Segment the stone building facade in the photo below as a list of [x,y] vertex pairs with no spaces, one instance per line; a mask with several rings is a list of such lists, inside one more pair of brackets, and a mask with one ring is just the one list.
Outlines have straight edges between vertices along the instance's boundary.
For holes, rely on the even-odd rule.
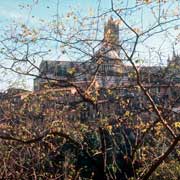
[[40,65],[40,70],[39,74],[40,78],[39,77],[34,80],[34,91],[38,90],[43,89],[43,84],[47,82],[47,78],[50,82],[50,80],[58,80],[62,82],[67,80],[72,82],[76,84],[86,85],[91,79],[98,67],[98,73],[96,73],[96,80],[100,87],[106,87],[119,84],[122,84],[124,80],[123,75],[124,69],[124,65],[121,60],[119,56],[119,49],[118,45],[119,39],[119,30],[118,25],[116,25],[114,19],[110,18],[105,26],[104,31],[104,39],[99,50],[95,54],[93,58],[87,62],[57,61],[42,61]]
[[[119,102],[118,97],[121,97],[123,101],[129,100],[128,108],[132,111],[143,112],[147,99],[139,89],[136,80],[135,72],[133,68],[124,64],[119,56],[119,52],[120,50],[118,46],[119,42],[119,28],[115,21],[111,18],[110,18],[104,28],[104,39],[100,48],[95,54],[95,56],[89,61],[85,63],[81,62],[63,61],[41,61],[40,68],[39,77],[34,80],[34,88],[35,92],[42,91],[49,88],[60,88],[61,90],[64,88],[71,88],[74,93],[69,93],[69,99],[74,100],[69,104],[76,104],[80,96],[75,87],[79,88],[86,93],[87,89],[94,101],[98,102],[96,108],[92,105],[85,102],[84,104],[85,108],[79,111],[79,114],[75,113],[81,120],[90,119],[103,118],[109,114],[109,116],[118,116],[124,113],[122,106]],[[158,66],[142,67],[138,67],[142,84],[143,84],[147,91],[149,91],[156,103],[168,108],[176,110],[180,108],[180,100],[177,100],[174,106],[170,107],[171,102],[180,96],[179,87],[180,89],[180,57],[174,53],[172,60],[169,60],[169,64],[165,67]],[[98,105],[98,110],[96,109]]]

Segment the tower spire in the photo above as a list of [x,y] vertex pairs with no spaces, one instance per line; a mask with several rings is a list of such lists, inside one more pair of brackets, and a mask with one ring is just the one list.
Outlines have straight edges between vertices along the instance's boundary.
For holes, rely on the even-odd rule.
[[111,16],[106,24],[105,23],[104,30],[104,39],[105,45],[109,46],[111,48],[117,52],[119,55],[119,46],[118,48],[119,42],[119,24],[118,26],[117,21],[113,20],[113,17]]

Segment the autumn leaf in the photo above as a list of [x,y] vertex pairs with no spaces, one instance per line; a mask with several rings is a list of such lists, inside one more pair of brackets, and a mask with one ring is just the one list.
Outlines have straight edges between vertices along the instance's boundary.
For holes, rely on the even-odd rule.
[[74,74],[76,71],[76,70],[73,66],[71,69],[70,67],[67,71],[70,75]]
[[174,124],[176,128],[180,128],[180,122],[175,122]]

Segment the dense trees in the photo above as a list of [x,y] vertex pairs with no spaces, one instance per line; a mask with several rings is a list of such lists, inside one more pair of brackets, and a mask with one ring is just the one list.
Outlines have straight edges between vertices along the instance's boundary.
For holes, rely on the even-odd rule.
[[[75,7],[61,16],[59,9],[62,1],[56,0],[56,14],[52,22],[42,21],[34,27],[30,24],[16,24],[13,28],[5,30],[0,39],[1,57],[0,67],[3,72],[42,79],[46,82],[43,90],[32,92],[16,91],[12,89],[1,94],[0,117],[0,160],[0,177],[7,179],[124,179],[130,178],[139,180],[152,179],[180,179],[180,160],[179,143],[180,139],[179,122],[179,56],[174,52],[173,59],[166,63],[171,45],[179,45],[179,31],[180,15],[178,10],[180,5],[178,1],[128,1],[110,0],[107,5],[103,6],[103,1],[98,0],[96,9],[90,9],[89,14],[82,14]],[[57,79],[45,73],[39,67],[39,62],[55,56],[60,56],[69,60],[78,61],[84,69],[83,73],[77,68],[71,67],[55,73],[66,74],[67,79]],[[117,62],[122,69],[116,74],[127,83],[108,87],[99,87],[96,82],[101,72],[105,81],[111,81],[103,70],[104,59],[107,59],[107,54],[110,62]],[[102,31],[104,24],[110,17],[114,19],[114,23],[119,29],[119,42],[113,33],[107,31],[106,36],[102,37]],[[85,74],[87,82],[86,86],[74,83],[73,78]],[[111,54],[120,49],[120,59]],[[41,1],[35,1],[30,7],[41,5]],[[109,47],[100,51],[105,45]],[[160,66],[157,62],[166,64]]]

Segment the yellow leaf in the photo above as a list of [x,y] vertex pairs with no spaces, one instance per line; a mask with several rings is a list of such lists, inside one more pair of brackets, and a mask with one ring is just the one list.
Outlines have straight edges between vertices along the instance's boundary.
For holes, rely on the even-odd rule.
[[105,127],[107,128],[107,129],[111,134],[112,130],[112,126],[110,125],[109,125]]
[[176,128],[180,128],[180,122],[175,122],[174,124]]
[[126,111],[125,114],[125,116],[130,116],[130,111]]
[[89,10],[89,16],[93,16],[94,14],[93,9],[91,7]]
[[152,0],[144,0],[145,3],[149,4],[151,1]]
[[122,25],[124,23],[120,20],[115,20],[115,24],[118,25]]
[[109,95],[112,95],[112,92],[109,88],[108,91],[107,91]]
[[72,73],[73,75],[76,71],[74,67],[70,68],[67,70],[68,73],[72,75]]
[[139,28],[135,28],[133,29],[136,33],[140,33],[141,31]]

